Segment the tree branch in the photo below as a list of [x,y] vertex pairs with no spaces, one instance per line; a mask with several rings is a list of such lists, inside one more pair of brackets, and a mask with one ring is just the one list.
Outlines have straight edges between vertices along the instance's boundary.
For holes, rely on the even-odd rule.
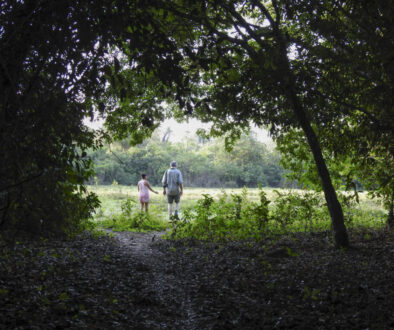
[[11,189],[19,186],[27,182],[32,181],[38,178],[39,177],[44,173],[42,172],[34,176],[26,178],[19,182],[14,184],[12,184],[8,186],[0,188],[0,191],[3,191]]
[[[250,26],[251,26],[242,16],[242,15],[238,13],[234,7],[230,7],[225,5],[223,7],[228,11],[230,12],[232,16],[236,18],[239,23],[239,25],[243,27],[256,42],[263,48],[264,44],[261,39],[256,33]],[[233,21],[232,22],[232,23],[235,29],[243,36],[245,35],[239,30],[239,28],[237,22]],[[246,38],[245,36],[244,41]]]
[[13,81],[8,71],[6,64],[5,64],[3,59],[1,55],[0,54],[0,59],[1,65],[5,74],[5,75],[10,83],[12,89],[15,97],[16,97],[17,94],[16,85]]
[[278,27],[275,21],[265,6],[258,0],[253,0],[252,2],[254,6],[258,7],[268,20],[269,21],[271,26],[275,29],[279,28]]
[[[335,99],[327,95],[316,89],[313,91],[323,98],[332,102],[334,102],[346,108],[359,111],[366,115],[368,118],[381,128],[389,131],[393,130],[393,128],[391,124],[386,125],[382,124],[376,117],[365,109],[365,108],[354,105],[341,100],[342,99]],[[350,112],[346,112],[347,115]]]
[[275,12],[276,15],[275,20],[276,26],[279,26],[280,22],[280,9],[278,5],[277,0],[272,0],[272,2]]

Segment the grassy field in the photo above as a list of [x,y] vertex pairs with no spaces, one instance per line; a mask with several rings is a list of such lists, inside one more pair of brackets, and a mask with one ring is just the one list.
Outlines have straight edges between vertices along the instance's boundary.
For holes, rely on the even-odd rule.
[[[96,186],[92,185],[87,188],[98,195],[101,202],[101,210],[96,211],[99,215],[110,216],[121,212],[121,203],[128,198],[134,199],[138,205],[138,194],[137,187],[117,185],[100,185]],[[181,208],[194,206],[198,200],[202,198],[203,194],[208,194],[217,199],[218,199],[222,196],[224,191],[228,194],[241,194],[243,188],[189,188],[185,187],[181,202]],[[167,208],[167,202],[166,198],[162,193],[162,187],[154,187],[152,188],[160,193],[158,194],[150,193],[151,202],[150,203],[150,207],[166,212]],[[258,202],[258,188],[250,188],[248,191],[248,198],[252,201]],[[267,194],[268,199],[272,200],[277,196],[274,192],[275,188],[264,188],[264,190]],[[288,191],[284,189],[278,189],[281,191]],[[375,207],[379,207],[372,202]]]
[[[104,186],[92,186],[88,189],[97,194],[101,202],[101,208],[97,210],[96,215],[97,220],[115,215],[121,213],[121,203],[129,198],[136,203],[134,208],[139,209],[137,186],[131,186],[112,185]],[[360,203],[356,204],[353,211],[357,216],[357,221],[354,225],[360,224],[370,226],[374,224],[380,226],[385,222],[386,213],[378,202],[369,198],[366,192],[359,193]],[[181,202],[181,210],[196,205],[196,202],[203,197],[203,194],[208,194],[216,200],[220,198],[224,192],[228,195],[233,194],[242,194],[242,188],[234,189],[228,188],[224,189],[216,188],[187,188],[186,186]],[[162,196],[162,187],[154,187],[155,190],[159,191],[159,194],[150,193],[151,199],[150,208],[156,214],[160,214],[165,218],[166,216],[167,204],[165,196]],[[258,202],[259,198],[259,190],[256,188],[251,188],[247,190],[248,194],[248,200]],[[277,196],[274,188],[263,188],[269,200],[273,201]],[[276,189],[283,193],[291,191],[284,189]],[[290,190],[299,193],[304,193],[303,190]]]

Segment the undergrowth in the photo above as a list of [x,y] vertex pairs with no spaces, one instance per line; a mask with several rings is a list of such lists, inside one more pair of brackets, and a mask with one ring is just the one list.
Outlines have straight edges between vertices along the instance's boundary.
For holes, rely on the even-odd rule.
[[[171,229],[166,237],[172,239],[192,238],[211,241],[240,240],[248,240],[252,239],[258,242],[263,238],[271,235],[283,234],[291,232],[314,232],[331,230],[331,220],[324,200],[321,194],[314,192],[307,192],[299,193],[274,191],[277,196],[272,202],[268,199],[266,193],[260,188],[259,193],[259,202],[252,202],[248,200],[248,193],[245,187],[240,194],[228,194],[224,191],[218,200],[207,194],[203,194],[203,198],[199,200],[196,205],[185,209],[180,219],[175,218],[171,219]],[[339,197],[343,208],[346,227],[351,228],[380,227],[384,224],[384,212],[376,210],[366,210],[358,208],[357,195],[340,193]]]
[[121,212],[122,213],[104,217],[97,221],[97,225],[104,228],[111,229],[114,231],[134,231],[138,232],[155,231],[161,231],[167,229],[169,225],[168,221],[164,220],[161,213],[154,205],[150,207],[149,213],[142,212],[138,209],[136,200],[129,198],[121,203]]
[[[172,239],[192,238],[210,241],[249,240],[260,241],[264,238],[295,232],[319,232],[331,230],[331,222],[324,198],[321,193],[310,191],[291,191],[275,190],[269,195],[262,189],[258,189],[258,199],[250,196],[248,191],[245,187],[240,193],[228,193],[223,189],[219,198],[204,193],[197,202],[187,203],[183,199],[180,219],[174,217],[167,222],[167,214],[160,205],[151,204],[149,214],[140,213],[138,201],[134,198],[128,198],[121,202],[121,213],[106,215],[101,209],[96,215],[96,223],[99,228],[107,228],[117,231],[160,231],[170,228],[170,230],[164,237]],[[358,194],[337,193],[343,208],[346,227],[350,229],[378,228],[384,226],[386,215],[382,209],[372,208],[358,204]]]

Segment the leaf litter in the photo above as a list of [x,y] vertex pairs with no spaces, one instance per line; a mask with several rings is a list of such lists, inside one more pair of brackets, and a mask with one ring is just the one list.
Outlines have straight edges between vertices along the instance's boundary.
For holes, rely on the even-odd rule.
[[334,249],[327,238],[327,233],[307,234],[295,234],[264,240],[259,244],[248,242],[209,243],[190,239],[174,241],[160,239],[160,233],[138,233],[122,232],[97,238],[85,235],[73,240],[25,241],[13,245],[5,244],[1,245],[0,270],[0,326],[6,329],[41,329],[45,328],[96,329],[111,328],[134,329],[394,329],[394,234],[388,231],[370,232],[366,235],[356,231],[351,233],[352,246],[348,251]]

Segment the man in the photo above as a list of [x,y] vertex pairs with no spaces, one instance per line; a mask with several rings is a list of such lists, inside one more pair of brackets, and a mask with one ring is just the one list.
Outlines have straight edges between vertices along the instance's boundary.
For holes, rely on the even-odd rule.
[[182,176],[181,171],[177,169],[177,161],[172,161],[170,165],[171,167],[170,169],[166,170],[163,176],[162,182],[163,186],[163,195],[167,195],[168,207],[169,219],[172,215],[172,205],[175,200],[175,217],[178,217],[180,198],[183,193],[183,180]]

